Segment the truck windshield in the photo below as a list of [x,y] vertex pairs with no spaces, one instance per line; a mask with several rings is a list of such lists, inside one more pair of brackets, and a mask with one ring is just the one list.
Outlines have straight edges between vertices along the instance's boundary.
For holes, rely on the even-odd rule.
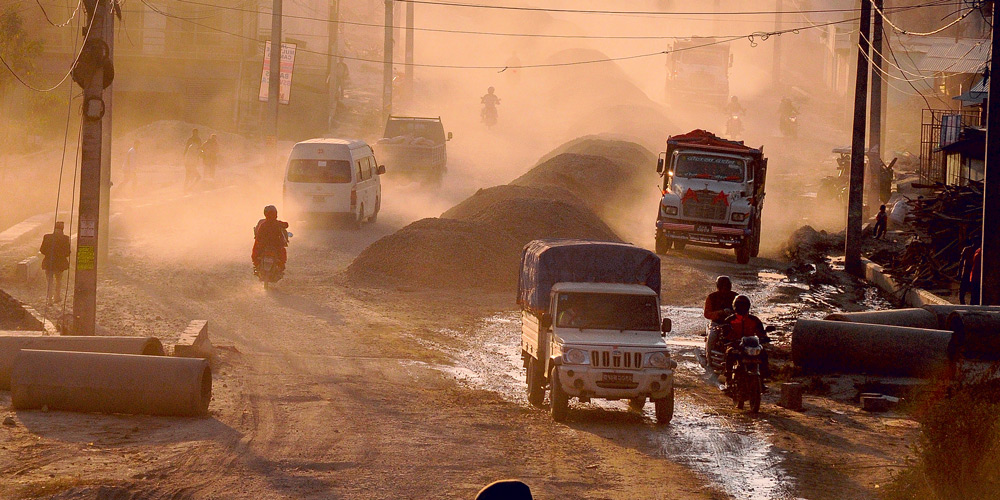
[[289,165],[287,177],[288,182],[303,183],[349,183],[352,179],[351,162],[346,160],[324,160],[302,159],[291,159]]
[[588,329],[659,331],[657,299],[653,296],[617,294],[583,293],[559,293],[557,300],[556,327]]
[[440,121],[422,120],[391,119],[387,124],[383,138],[393,138],[401,136],[410,136],[422,138],[430,140],[436,143],[445,143],[445,136],[443,127]]
[[680,154],[676,161],[674,171],[675,177],[710,179],[717,180],[741,182],[744,180],[745,163],[741,159],[721,156],[693,154]]

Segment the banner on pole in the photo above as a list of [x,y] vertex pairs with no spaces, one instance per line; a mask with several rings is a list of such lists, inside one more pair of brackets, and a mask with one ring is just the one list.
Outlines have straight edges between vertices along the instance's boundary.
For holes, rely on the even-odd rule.
[[[279,104],[289,104],[290,92],[296,49],[296,44],[292,43],[281,43]],[[271,42],[267,41],[265,45],[262,74],[261,83],[259,93],[259,100],[267,103],[269,96],[270,59],[271,49]]]

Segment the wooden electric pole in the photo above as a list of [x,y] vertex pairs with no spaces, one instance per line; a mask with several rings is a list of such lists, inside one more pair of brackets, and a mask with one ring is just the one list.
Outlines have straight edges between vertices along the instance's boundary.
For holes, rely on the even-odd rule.
[[413,94],[413,77],[414,26],[414,2],[406,2],[406,9],[405,54],[404,58],[405,66],[404,70],[405,74],[404,81],[407,99],[411,98]]
[[[101,181],[98,242],[98,266],[103,269],[108,264],[108,258],[110,235],[110,191],[112,183],[112,120],[113,98],[113,82],[104,92],[105,110],[102,126],[102,150]],[[114,15],[109,13],[105,18],[104,40],[109,49],[108,56],[114,62]]]
[[862,218],[865,163],[866,102],[868,91],[868,58],[871,18],[871,0],[861,0],[860,25],[860,33],[858,45],[858,56],[853,129],[849,193],[845,253],[845,271],[860,276],[864,271],[861,260]]
[[272,15],[271,39],[269,61],[268,92],[268,116],[266,146],[265,172],[269,174],[277,170],[277,147],[278,125],[278,114],[280,103],[281,66],[282,26],[282,0],[273,0]]
[[393,57],[393,14],[394,4],[393,0],[385,0],[384,5],[384,32],[383,69],[383,90],[382,109],[383,119],[388,118],[392,111]]
[[[989,90],[987,104],[987,125],[984,188],[983,219],[981,255],[981,303],[985,305],[1000,305],[1000,233],[997,229],[1000,225],[1000,97],[1000,75],[991,58]],[[992,15],[992,54],[1000,54],[1000,5],[994,4]]]
[[327,71],[328,93],[328,130],[332,131],[336,114],[339,107],[340,99],[340,86],[343,83],[340,81],[339,66],[341,61],[339,57],[339,0],[332,0],[330,4],[328,30],[328,66]]
[[85,3],[90,25],[78,65],[74,72],[74,78],[83,88],[83,111],[80,183],[77,229],[78,233],[73,306],[73,333],[80,335],[94,335],[96,330],[96,293],[99,246],[98,236],[101,204],[103,140],[103,119],[106,113],[105,102],[105,81],[113,79],[113,70],[108,60],[108,46],[105,41],[105,23],[110,21],[110,2],[106,0],[90,0]]
[[882,131],[883,126],[882,119],[882,76],[883,24],[881,14],[883,7],[884,0],[872,0],[875,7],[874,23],[871,28],[871,79],[870,100],[868,154],[869,161],[866,176],[868,187],[865,194],[866,205],[868,209],[864,216],[869,217],[874,209],[880,205],[880,182]]

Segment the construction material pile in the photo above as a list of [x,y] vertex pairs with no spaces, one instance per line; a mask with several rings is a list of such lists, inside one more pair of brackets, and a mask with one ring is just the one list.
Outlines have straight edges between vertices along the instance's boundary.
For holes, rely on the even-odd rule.
[[[620,242],[620,237],[600,216],[613,201],[611,194],[635,185],[642,176],[641,166],[652,166],[652,154],[637,144],[596,138],[570,142],[558,148],[533,169],[510,184],[483,189],[436,218],[423,219],[377,241],[363,251],[345,271],[345,279],[355,284],[386,287],[511,289],[516,285],[521,252],[526,243],[539,238],[571,238]],[[575,153],[578,147],[592,154]]]
[[910,201],[910,211],[906,218],[912,238],[902,253],[873,255],[892,277],[902,284],[929,289],[945,289],[958,280],[961,252],[969,236],[978,241],[981,237],[983,190],[982,182],[973,182],[966,186],[937,186],[932,196]]

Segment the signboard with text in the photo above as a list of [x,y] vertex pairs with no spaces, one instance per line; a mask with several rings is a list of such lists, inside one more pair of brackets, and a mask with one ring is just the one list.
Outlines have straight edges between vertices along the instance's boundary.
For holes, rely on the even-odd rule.
[[[292,43],[281,43],[280,78],[279,100],[280,104],[289,104],[290,93],[296,48],[296,44]],[[259,96],[259,100],[263,102],[268,102],[270,70],[271,41],[267,41],[265,45],[262,74]]]

